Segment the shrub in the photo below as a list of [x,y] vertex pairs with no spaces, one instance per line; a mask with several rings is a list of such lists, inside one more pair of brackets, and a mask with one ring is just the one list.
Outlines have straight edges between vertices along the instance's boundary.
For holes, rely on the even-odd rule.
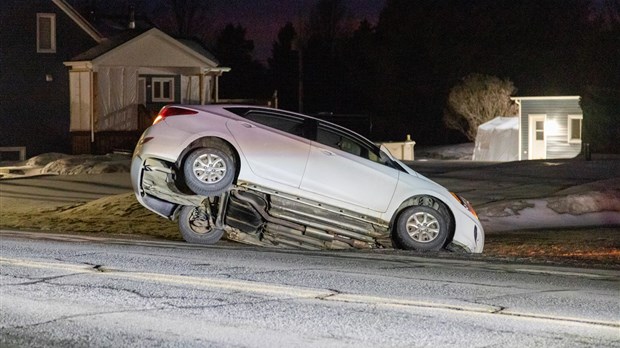
[[443,118],[444,124],[449,128],[454,129],[464,134],[469,140],[474,141],[478,130],[478,126],[498,116],[513,116],[518,114],[517,105],[510,98],[517,90],[509,79],[503,80],[498,77],[480,74],[470,74],[450,90]]

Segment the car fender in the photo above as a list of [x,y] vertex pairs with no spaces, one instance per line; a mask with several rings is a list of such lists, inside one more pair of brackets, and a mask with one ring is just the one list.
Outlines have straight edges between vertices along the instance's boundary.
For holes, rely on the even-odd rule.
[[405,175],[401,175],[393,200],[388,210],[384,216],[384,220],[390,221],[390,226],[393,227],[399,213],[403,210],[412,205],[411,199],[415,197],[424,196],[430,196],[442,202],[450,211],[454,220],[455,229],[452,241],[457,243],[460,246],[472,252],[481,252],[484,242],[484,230],[479,220],[468,210],[463,205],[457,201],[447,189],[431,180],[420,175],[416,176]]

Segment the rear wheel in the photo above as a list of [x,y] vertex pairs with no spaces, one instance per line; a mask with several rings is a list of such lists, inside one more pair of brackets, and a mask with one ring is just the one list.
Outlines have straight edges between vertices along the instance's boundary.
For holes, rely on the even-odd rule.
[[406,249],[410,249],[426,251],[439,250],[444,246],[450,233],[448,228],[449,224],[449,218],[447,213],[444,208],[438,205],[433,206],[423,206],[412,206],[404,210],[400,215],[396,223],[395,236],[399,246]]
[[178,223],[179,229],[185,241],[196,244],[204,244],[209,245],[217,243],[220,240],[224,233],[224,229],[215,228],[213,221],[208,215],[206,211],[203,207],[185,206],[181,208]]
[[186,184],[191,191],[199,195],[210,196],[218,196],[222,193],[228,190],[236,175],[236,169],[233,155],[228,147],[216,143],[207,147],[199,148],[190,153],[186,159],[183,166],[183,172]]

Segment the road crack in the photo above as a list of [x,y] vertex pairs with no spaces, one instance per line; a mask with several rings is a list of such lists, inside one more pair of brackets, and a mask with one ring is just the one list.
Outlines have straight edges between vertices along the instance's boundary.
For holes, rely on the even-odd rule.
[[29,281],[22,282],[11,284],[2,284],[2,286],[22,286],[33,285],[43,283],[54,285],[56,285],[50,282],[50,281],[58,279],[70,277],[79,275],[83,275],[83,273],[70,273],[72,274],[67,274],[55,276],[44,277],[40,278],[20,277],[10,275],[6,274],[1,274],[4,276],[9,276],[18,279],[28,279]]

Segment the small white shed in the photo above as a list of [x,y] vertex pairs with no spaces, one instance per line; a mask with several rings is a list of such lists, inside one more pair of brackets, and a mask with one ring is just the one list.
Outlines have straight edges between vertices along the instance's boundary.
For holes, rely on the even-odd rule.
[[479,126],[475,141],[475,145],[472,160],[477,161],[515,161],[519,160],[519,117],[515,116],[511,117],[497,117]]

